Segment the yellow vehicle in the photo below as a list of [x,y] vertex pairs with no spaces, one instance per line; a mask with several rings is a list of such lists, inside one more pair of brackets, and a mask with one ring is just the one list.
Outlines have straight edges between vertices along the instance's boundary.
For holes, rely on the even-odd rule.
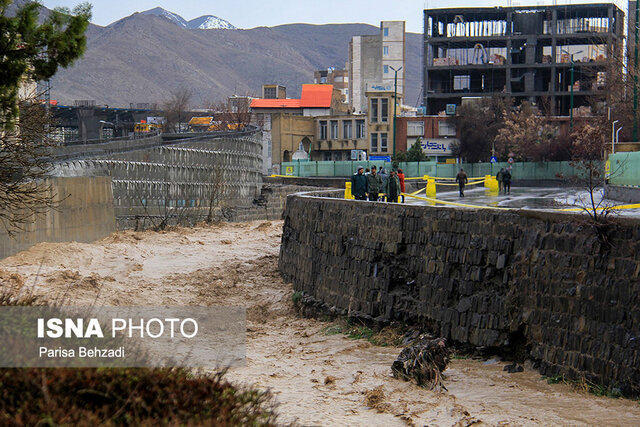
[[140,123],[136,123],[134,126],[134,132],[137,133],[147,133],[151,132],[160,131],[162,130],[162,125],[160,124]]

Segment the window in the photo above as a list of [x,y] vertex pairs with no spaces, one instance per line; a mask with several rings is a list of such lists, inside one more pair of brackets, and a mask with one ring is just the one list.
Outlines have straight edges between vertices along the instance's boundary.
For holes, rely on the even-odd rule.
[[356,138],[359,139],[364,139],[365,137],[365,121],[363,120],[356,120]]
[[424,122],[420,121],[409,121],[407,124],[407,135],[410,136],[423,136],[424,134]]
[[343,124],[343,139],[351,139],[352,137],[352,121],[344,121]]
[[331,123],[331,139],[338,139],[338,121],[334,120],[332,120]]
[[327,82],[327,77],[321,77],[320,82],[322,84],[326,84]]
[[323,160],[326,161],[331,161],[332,155],[332,153],[330,152],[324,152],[323,155]]
[[319,139],[322,140],[326,140],[327,138],[327,121],[320,121],[320,127],[319,131],[320,131]]
[[389,29],[390,28],[387,27],[383,28],[383,35],[384,37],[388,37],[389,35]]
[[371,152],[375,152],[374,153],[378,152],[378,134],[376,133],[372,133],[371,136]]
[[468,75],[464,75],[460,76],[454,76],[454,90],[467,90],[467,92],[470,88],[470,76]]
[[377,98],[373,98],[372,100],[371,98],[371,105],[370,114],[371,120],[370,118],[371,123],[377,123],[378,121],[378,100]]
[[389,48],[388,46],[384,46],[383,49],[383,54],[384,56],[388,56],[389,54]]
[[388,74],[389,72],[389,67],[388,65],[384,65],[383,70],[384,68],[384,74]]
[[388,122],[388,109],[389,99],[387,98],[383,98],[379,101],[381,101],[381,122]]
[[382,152],[386,152],[388,151],[387,142],[387,133],[381,133],[380,136],[380,151]]
[[456,136],[456,131],[455,126],[447,121],[439,121],[438,124],[439,132],[439,136]]
[[265,87],[264,90],[264,98],[267,99],[276,99],[276,88],[274,87]]

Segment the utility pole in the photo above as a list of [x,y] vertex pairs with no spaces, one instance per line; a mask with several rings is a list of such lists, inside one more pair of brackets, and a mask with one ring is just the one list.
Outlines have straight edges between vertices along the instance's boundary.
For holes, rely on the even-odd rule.
[[393,156],[395,159],[396,153],[396,135],[397,113],[397,80],[398,72],[404,67],[400,66],[397,70],[391,66],[389,67],[395,72],[394,81],[394,105],[393,128]]

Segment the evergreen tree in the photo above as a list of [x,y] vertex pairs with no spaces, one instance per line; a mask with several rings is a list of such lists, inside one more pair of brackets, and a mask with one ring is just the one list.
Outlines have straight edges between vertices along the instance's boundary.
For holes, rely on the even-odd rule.
[[91,5],[84,3],[77,6],[73,11],[64,8],[54,9],[42,23],[38,22],[41,5],[36,2],[28,2],[16,12],[15,16],[8,16],[8,9],[13,0],[0,0],[0,130],[11,130],[19,114],[18,107],[18,89],[23,79],[30,79],[34,81],[46,80],[53,76],[59,67],[66,68],[84,53],[86,45],[86,33],[91,15]]
[[395,157],[393,158],[394,162],[413,162],[426,161],[427,157],[424,152],[421,145],[422,141],[420,137],[410,148],[408,151],[404,152],[401,151],[397,153]]
[[28,94],[29,99],[19,99],[19,89],[23,82],[44,80],[53,76],[59,67],[67,67],[83,54],[86,46],[86,32],[91,15],[91,6],[86,3],[79,5],[72,11],[65,9],[56,9],[43,21],[39,21],[40,4],[36,2],[27,2],[12,15],[8,10],[13,0],[0,0],[0,222],[10,234],[33,220],[33,214],[44,213],[48,207],[55,206],[57,198],[45,180],[52,166],[49,155],[52,143],[47,131],[50,120],[49,109],[43,108],[37,94]]

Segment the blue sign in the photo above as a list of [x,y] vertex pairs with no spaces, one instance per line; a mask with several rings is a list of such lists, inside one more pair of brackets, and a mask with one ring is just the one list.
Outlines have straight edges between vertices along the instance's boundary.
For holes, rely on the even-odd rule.
[[497,157],[493,156],[490,158],[490,162],[493,163],[497,163],[498,160]]
[[371,161],[382,161],[391,162],[391,157],[389,156],[370,156],[369,159]]

